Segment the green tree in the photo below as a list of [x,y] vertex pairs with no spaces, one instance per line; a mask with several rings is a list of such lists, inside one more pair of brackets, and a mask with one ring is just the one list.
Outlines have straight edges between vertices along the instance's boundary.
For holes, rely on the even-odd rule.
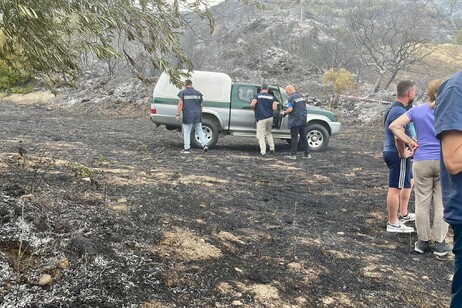
[[[182,15],[191,12],[208,21],[212,30],[214,23],[208,2],[203,0],[42,0],[0,0],[0,30],[6,38],[0,45],[0,59],[13,69],[17,63],[9,60],[10,58],[21,59],[23,69],[29,70],[32,75],[42,77],[52,88],[57,76],[72,84],[82,71],[79,62],[79,55],[84,52],[90,52],[102,59],[124,56],[132,65],[135,57],[126,50],[115,50],[112,43],[121,33],[130,41],[137,41],[150,56],[150,61],[157,69],[168,72],[178,84],[181,74],[179,69],[192,70],[192,65],[181,46],[181,35],[186,23]],[[246,4],[258,4],[256,0],[242,0]]]

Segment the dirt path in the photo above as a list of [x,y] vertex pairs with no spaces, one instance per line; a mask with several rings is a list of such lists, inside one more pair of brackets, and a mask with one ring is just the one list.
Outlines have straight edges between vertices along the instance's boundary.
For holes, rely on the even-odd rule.
[[[386,210],[385,204],[387,172],[381,157],[382,130],[371,127],[344,127],[342,134],[332,139],[328,151],[314,154],[311,160],[286,161],[282,157],[290,150],[284,141],[278,141],[275,157],[258,159],[255,139],[228,137],[219,140],[218,147],[205,154],[197,150],[187,157],[181,154],[181,135],[154,126],[147,118],[108,117],[40,104],[12,104],[0,102],[0,222],[0,307],[290,307],[448,307],[453,260],[436,260],[432,254],[419,255],[412,252],[416,236],[385,233]],[[45,274],[51,275],[52,283],[47,286],[39,286],[38,281]],[[18,146],[27,150],[22,158],[18,153]],[[65,259],[70,265],[62,266]]]

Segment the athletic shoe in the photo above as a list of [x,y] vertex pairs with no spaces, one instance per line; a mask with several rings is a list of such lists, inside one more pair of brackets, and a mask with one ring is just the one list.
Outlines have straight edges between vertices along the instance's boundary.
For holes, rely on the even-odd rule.
[[405,225],[399,222],[396,224],[390,224],[388,221],[387,223],[387,227],[386,231],[388,232],[403,233],[410,233],[415,232],[414,229],[415,228],[405,226]]
[[296,160],[296,155],[287,155],[289,156],[284,156],[284,158],[294,160]]
[[208,147],[206,144],[203,148],[203,151],[206,152],[207,152],[209,148]]
[[414,251],[418,253],[423,254],[427,251],[431,250],[430,243],[429,241],[422,241],[419,239],[415,242],[415,246]]
[[275,153],[275,151],[273,150],[271,150],[267,153],[270,155],[274,155]]
[[303,158],[306,159],[310,159],[312,156],[309,154],[304,154]]
[[405,216],[403,216],[399,215],[399,220],[401,223],[405,223],[415,221],[415,214],[410,212]]
[[189,149],[185,149],[181,152],[184,154],[190,154],[191,152],[191,150]]
[[452,251],[453,247],[453,245],[448,244],[444,241],[442,242],[434,242],[434,244],[432,248],[433,250],[434,255],[441,257],[445,256],[449,253],[448,252]]

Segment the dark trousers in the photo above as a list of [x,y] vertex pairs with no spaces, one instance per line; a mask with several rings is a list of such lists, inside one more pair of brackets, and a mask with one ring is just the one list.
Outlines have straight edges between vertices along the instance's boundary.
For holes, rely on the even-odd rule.
[[454,236],[454,245],[453,252],[455,256],[454,273],[452,284],[451,298],[451,302],[450,306],[451,308],[462,307],[462,224],[455,224],[451,225],[453,230]]
[[305,154],[309,154],[309,149],[308,145],[307,136],[306,125],[301,125],[303,126],[298,126],[290,128],[291,138],[291,154],[294,155],[296,154],[298,146],[299,137],[300,135],[300,138],[301,144]]

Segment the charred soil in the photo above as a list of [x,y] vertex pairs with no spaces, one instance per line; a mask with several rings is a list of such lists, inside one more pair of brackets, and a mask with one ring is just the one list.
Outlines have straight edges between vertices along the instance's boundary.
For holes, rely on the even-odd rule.
[[188,155],[181,154],[182,140],[180,133],[156,127],[144,116],[113,111],[109,114],[41,103],[16,103],[5,101],[0,103],[0,222],[0,307],[352,307],[448,307],[453,264],[453,257],[438,261],[431,253],[422,255],[412,252],[416,234],[392,234],[385,232],[387,171],[381,155],[382,131],[380,126],[344,126],[341,134],[333,138],[327,151],[313,154],[311,159],[285,160],[290,148],[284,141],[277,141],[275,155],[259,159],[255,138],[222,137],[215,148],[206,153],[197,149]]

